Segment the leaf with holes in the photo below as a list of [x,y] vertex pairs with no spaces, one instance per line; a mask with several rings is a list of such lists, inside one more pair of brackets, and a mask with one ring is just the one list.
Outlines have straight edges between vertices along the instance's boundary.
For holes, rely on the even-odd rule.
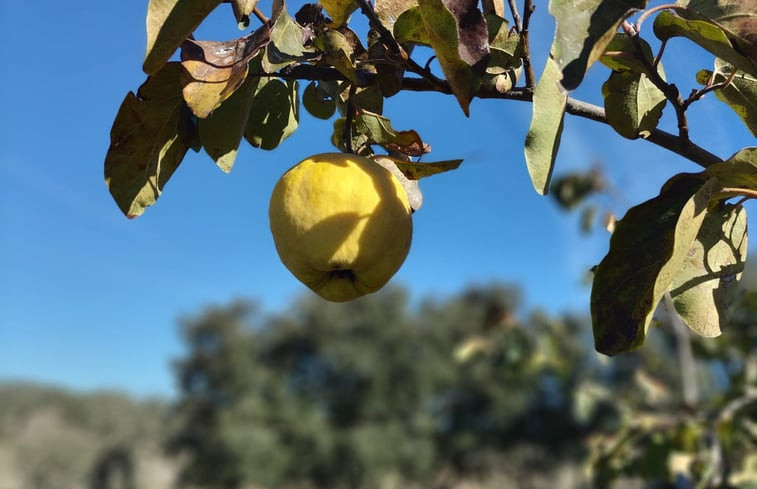
[[222,0],[149,0],[146,18],[147,46],[143,69],[148,74],[154,74],[164,65],[178,48]]
[[682,268],[689,251],[701,228],[712,194],[720,188],[717,179],[703,180],[700,176],[682,175],[674,177],[667,182],[657,197],[631,208],[617,224],[610,241],[610,249],[595,270],[591,296],[591,309],[596,351],[609,355],[633,350],[642,344],[657,305]]
[[263,26],[250,35],[236,40],[224,42],[187,40],[182,45],[181,55],[183,70],[182,75],[183,95],[188,105],[198,118],[205,118],[233,93],[244,82],[249,70],[249,63],[269,41],[269,30],[267,26]]
[[737,297],[739,281],[744,268],[747,252],[747,221],[745,209],[741,206],[727,205],[718,205],[708,210],[698,234],[687,253],[683,266],[671,283],[670,291],[676,310],[686,324],[697,334],[707,337],[714,337],[721,334],[722,326],[727,323],[729,308]]
[[589,67],[603,54],[623,20],[632,13],[646,6],[646,0],[550,0],[549,11],[554,16],[557,26],[551,52],[562,74],[562,86],[569,91],[577,88]]
[[326,91],[322,89],[320,85],[315,82],[310,82],[306,87],[303,93],[302,101],[303,105],[308,112],[315,117],[321,119],[329,119],[334,115],[336,108],[336,101]]
[[182,69],[180,63],[167,63],[157,72],[148,78],[135,94],[130,92],[121,104],[111,130],[111,143],[106,156],[104,169],[106,185],[122,212],[130,219],[139,216],[159,198],[165,185],[179,165],[187,151],[194,143],[196,132],[191,115],[182,98],[179,76]]

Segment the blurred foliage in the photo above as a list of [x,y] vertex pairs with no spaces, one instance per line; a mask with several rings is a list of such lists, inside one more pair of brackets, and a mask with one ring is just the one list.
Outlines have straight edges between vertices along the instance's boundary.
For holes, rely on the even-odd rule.
[[[587,474],[574,474],[570,487],[750,487],[757,482],[753,456],[757,440],[755,384],[757,293],[745,293],[732,325],[720,339],[706,341],[676,334],[665,311],[659,312],[657,326],[642,350],[610,360],[593,352],[587,321],[569,316],[554,319],[538,311],[522,316],[516,290],[496,286],[471,289],[455,297],[411,304],[406,292],[395,288],[340,306],[307,297],[282,314],[264,315],[256,305],[244,302],[214,309],[184,322],[183,333],[189,352],[175,364],[181,392],[175,411],[180,428],[170,439],[169,450],[184,457],[182,482],[208,488],[323,488],[458,487],[460,481],[485,481],[507,476],[512,487],[538,487],[535,475],[556,474],[558,467],[586,464]],[[509,463],[520,449],[537,454],[519,467]],[[692,375],[697,389],[694,404],[681,388]],[[694,350],[691,365],[680,354]]]
[[609,488],[756,488],[757,482],[757,275],[753,269],[743,276],[748,291],[741,296],[730,325],[719,339],[703,339],[677,330],[666,310],[659,310],[647,343],[636,352],[610,358],[594,353],[588,320],[568,314],[556,318],[539,311],[522,311],[517,289],[496,285],[469,289],[457,295],[412,301],[406,291],[395,287],[347,304],[327,303],[309,296],[272,315],[247,300],[213,308],[183,321],[182,332],[187,351],[174,363],[179,393],[174,401],[135,401],[116,393],[73,394],[49,388],[20,385],[0,385],[0,486],[4,489],[149,489],[170,488],[276,489]]

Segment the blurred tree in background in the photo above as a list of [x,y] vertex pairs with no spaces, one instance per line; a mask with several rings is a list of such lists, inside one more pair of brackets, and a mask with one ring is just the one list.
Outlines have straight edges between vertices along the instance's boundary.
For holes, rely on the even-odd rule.
[[609,358],[594,352],[588,319],[566,315],[555,318],[542,312],[521,310],[517,289],[496,285],[474,288],[449,297],[412,301],[404,289],[394,288],[339,306],[308,296],[284,311],[268,315],[250,301],[215,307],[182,322],[186,352],[174,364],[180,394],[173,401],[138,401],[113,393],[76,394],[41,386],[0,385],[0,489],[496,489],[517,488],[757,489],[757,275],[753,269],[744,275],[746,293],[740,297],[730,324],[721,337],[707,340],[690,334],[662,307],[648,341],[636,352]]
[[757,291],[744,294],[729,330],[718,340],[693,338],[674,324],[675,317],[661,310],[651,339],[638,352],[609,359],[594,353],[586,320],[574,317],[551,318],[539,311],[523,315],[516,290],[500,286],[470,289],[455,297],[411,304],[405,291],[395,288],[341,306],[305,298],[285,312],[267,317],[253,304],[242,302],[206,311],[202,316],[184,321],[183,333],[189,351],[176,364],[181,396],[174,409],[178,427],[167,443],[172,453],[183,456],[182,483],[211,488],[446,488],[476,481],[487,487],[612,487],[757,487],[757,329]]

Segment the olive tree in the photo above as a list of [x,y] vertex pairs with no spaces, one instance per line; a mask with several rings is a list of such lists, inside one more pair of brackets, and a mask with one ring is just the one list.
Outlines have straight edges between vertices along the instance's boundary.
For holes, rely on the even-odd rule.
[[[275,148],[297,129],[301,105],[315,118],[334,120],[331,141],[342,152],[390,158],[407,180],[408,192],[418,192],[412,181],[457,167],[461,161],[418,162],[430,147],[415,130],[397,130],[383,111],[383,100],[403,91],[444,93],[453,97],[467,116],[473,98],[493,98],[532,103],[533,115],[524,143],[524,159],[536,193],[548,194],[566,113],[611,126],[620,137],[647,141],[693,162],[693,172],[671,175],[656,197],[633,207],[614,226],[608,253],[594,269],[591,308],[596,349],[610,356],[642,345],[658,302],[669,299],[690,329],[703,336],[718,336],[745,263],[747,246],[745,201],[757,197],[757,147],[746,147],[732,155],[714,155],[689,138],[688,109],[710,92],[729,106],[754,135],[757,131],[757,0],[684,0],[648,8],[646,0],[550,0],[548,7],[557,27],[543,73],[534,73],[530,41],[533,0],[393,0],[321,0],[320,4],[274,0],[268,13],[251,0],[150,0],[147,9],[147,48],[142,70],[149,76],[136,92],[127,94],[115,118],[105,164],[105,180],[113,197],[127,218],[137,217],[154,204],[189,149],[206,152],[225,173],[230,171],[242,140],[267,151]],[[701,86],[686,94],[666,76],[663,65],[671,38],[683,38],[712,54],[713,63],[693,75]],[[229,20],[248,33],[232,41],[197,40],[192,33],[220,3],[231,3]],[[602,88],[603,108],[569,96],[596,61],[610,69]],[[657,126],[665,107],[674,112],[678,126],[667,132]],[[353,27],[358,17],[370,27],[363,37]],[[434,51],[431,60],[420,59],[418,45]],[[658,39],[656,51],[646,39]],[[169,61],[178,49],[180,61]],[[546,15],[546,2],[536,14]]]

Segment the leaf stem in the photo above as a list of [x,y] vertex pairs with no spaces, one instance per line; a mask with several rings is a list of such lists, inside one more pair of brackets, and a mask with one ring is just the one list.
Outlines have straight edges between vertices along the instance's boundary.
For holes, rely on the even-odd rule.
[[[694,102],[700,99],[705,95],[713,91],[727,87],[731,83],[735,76],[738,70],[733,70],[731,74],[722,82],[715,84],[710,84],[704,88],[697,90],[693,90],[688,98],[684,101],[683,105],[684,111]],[[710,83],[714,78],[714,72],[712,77]]]
[[257,17],[260,22],[264,24],[268,24],[270,20],[257,6],[253,8],[253,14]]
[[744,200],[753,199],[757,199],[757,190],[753,189],[736,187],[725,187],[715,194],[714,198],[717,200],[721,200],[738,196],[743,196],[744,198],[740,202],[741,204]]
[[393,55],[401,59],[406,68],[410,71],[428,80],[435,85],[439,85],[444,82],[437,77],[428,69],[422,67],[413,60],[396,40],[391,32],[385,27],[377,16],[373,7],[369,4],[368,0],[355,0],[364,16],[368,19],[370,26],[378,33],[379,37]]
[[688,8],[682,5],[674,4],[664,4],[652,8],[643,12],[637,20],[635,24],[635,30],[637,34],[641,31],[641,27],[644,21],[651,15],[657,12],[664,10],[688,10]]

